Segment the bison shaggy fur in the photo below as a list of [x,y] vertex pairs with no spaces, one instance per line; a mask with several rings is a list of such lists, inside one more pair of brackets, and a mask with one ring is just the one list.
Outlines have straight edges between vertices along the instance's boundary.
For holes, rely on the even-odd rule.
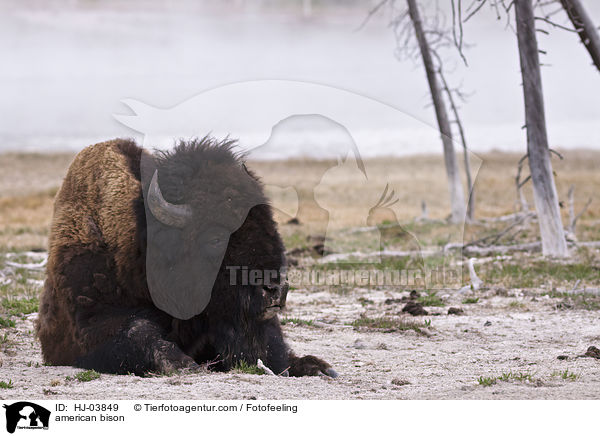
[[[36,328],[45,362],[55,365],[72,365],[109,373],[142,375],[149,372],[167,373],[179,369],[197,369],[208,363],[211,369],[228,371],[241,361],[254,365],[259,358],[277,374],[297,376],[326,374],[335,377],[336,373],[325,361],[313,356],[297,357],[285,344],[278,316],[270,313],[274,306],[284,306],[287,286],[281,274],[275,284],[243,284],[230,282],[229,266],[261,270],[280,270],[285,267],[284,248],[261,184],[232,150],[233,142],[204,139],[179,143],[172,151],[151,155],[130,140],[118,139],[90,146],[79,153],[72,164],[56,197],[50,237],[46,279]],[[163,268],[162,262],[173,262],[173,268],[191,258],[202,259],[204,239],[202,230],[225,224],[212,222],[206,211],[218,206],[219,187],[215,179],[226,182],[228,195],[245,199],[248,209],[237,227],[232,227],[208,304],[202,312],[188,319],[179,319],[157,308],[149,292],[147,269]],[[161,191],[167,202],[190,205],[194,219],[176,228],[164,224],[150,212],[145,201],[149,186],[141,177],[141,163],[146,158],[157,173]],[[158,256],[148,263],[146,257],[151,233],[163,236],[162,242],[182,251],[173,259],[162,259]],[[167,285],[174,288],[193,285],[175,277]]]

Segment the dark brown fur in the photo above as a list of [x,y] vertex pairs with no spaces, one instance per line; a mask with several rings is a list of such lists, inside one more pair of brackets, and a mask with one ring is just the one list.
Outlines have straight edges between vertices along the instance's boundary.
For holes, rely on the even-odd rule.
[[[260,184],[231,151],[232,142],[219,143],[206,137],[202,140],[182,143],[172,152],[153,158],[146,156],[158,170],[163,193],[169,202],[192,204],[197,222],[175,233],[169,233],[169,241],[178,236],[184,254],[199,249],[196,237],[211,216],[201,217],[209,197],[210,185],[216,173],[231,186],[232,192],[248,203],[247,216],[240,227],[231,234],[209,304],[202,313],[188,320],[179,320],[156,308],[151,299],[146,280],[146,233],[160,228],[161,224],[145,211],[139,162],[145,153],[131,140],[114,140],[88,147],[77,155],[56,198],[50,238],[47,277],[41,298],[39,319],[36,326],[45,362],[56,365],[74,365],[106,372],[143,374],[149,371],[165,372],[182,368],[197,368],[199,363],[214,362],[213,368],[227,370],[242,360],[253,365],[259,358],[276,373],[288,371],[293,376],[325,374],[336,375],[327,363],[313,356],[296,357],[285,344],[277,317],[265,317],[265,308],[273,298],[285,302],[286,284],[280,283],[273,288],[263,286],[231,285],[226,267],[234,265],[260,269],[279,269],[284,266],[284,249]],[[248,186],[239,185],[240,170],[251,176]]]

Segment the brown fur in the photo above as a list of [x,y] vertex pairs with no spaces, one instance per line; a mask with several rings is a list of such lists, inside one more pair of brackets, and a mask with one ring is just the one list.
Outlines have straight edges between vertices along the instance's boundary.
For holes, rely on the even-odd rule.
[[[313,356],[296,357],[285,344],[277,317],[265,317],[266,307],[279,300],[284,305],[287,286],[252,286],[232,285],[224,270],[229,265],[243,265],[253,268],[278,269],[284,266],[284,250],[268,204],[249,204],[245,221],[231,235],[210,302],[204,312],[188,320],[177,320],[154,306],[146,283],[146,233],[163,225],[145,213],[140,166],[143,151],[131,140],[114,140],[88,147],[75,158],[56,197],[50,239],[46,283],[40,302],[40,313],[36,326],[45,362],[57,365],[75,365],[107,372],[143,374],[148,371],[164,372],[180,368],[195,368],[202,362],[219,361],[218,369],[229,369],[242,359],[253,365],[259,357],[277,373],[289,369],[289,375],[337,375],[327,363]],[[202,253],[202,247],[195,238],[206,222],[198,219],[206,209],[206,184],[215,179],[213,173],[217,167],[233,196],[242,194],[242,203],[252,199],[264,199],[261,186],[230,150],[231,142],[216,142],[205,138],[191,143],[183,143],[171,154],[164,154],[157,159],[145,155],[158,168],[167,201],[183,201],[194,206],[196,222],[177,234],[182,236],[182,252]],[[241,183],[241,171],[253,181]],[[178,277],[173,277],[172,286],[180,286]],[[188,262],[190,257],[186,255],[178,261]]]
[[[127,283],[129,259],[139,257],[139,250],[136,214],[131,205],[141,194],[141,185],[130,169],[131,162],[129,154],[136,145],[130,141],[114,140],[88,147],[78,154],[72,164],[56,197],[49,242],[49,254],[45,289],[41,296],[40,313],[37,329],[42,344],[53,344],[43,348],[44,360],[56,364],[73,364],[76,358],[89,351],[95,344],[93,340],[83,337],[75,330],[74,295],[78,291],[65,286],[64,269],[75,256],[88,251],[107,250],[113,253],[118,282]],[[123,305],[151,304],[151,300],[147,289],[133,289],[118,298]],[[108,335],[117,328],[117,322],[108,327]]]

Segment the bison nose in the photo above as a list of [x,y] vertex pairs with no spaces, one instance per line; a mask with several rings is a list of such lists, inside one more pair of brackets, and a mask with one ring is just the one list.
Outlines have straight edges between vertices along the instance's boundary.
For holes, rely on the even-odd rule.
[[287,282],[283,285],[263,285],[263,290],[264,294],[270,298],[274,302],[279,306],[284,307],[286,302],[288,287]]
[[272,293],[276,292],[279,290],[279,286],[275,285],[263,285],[263,289],[267,292]]
[[277,285],[263,285],[263,289],[264,295],[274,300],[278,300],[280,296],[281,292],[281,287]]

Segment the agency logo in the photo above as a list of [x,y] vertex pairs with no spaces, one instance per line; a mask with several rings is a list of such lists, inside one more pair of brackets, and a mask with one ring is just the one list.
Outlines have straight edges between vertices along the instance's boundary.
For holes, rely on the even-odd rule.
[[45,408],[34,403],[28,402],[17,402],[10,405],[4,405],[6,417],[6,428],[9,433],[14,433],[16,429],[48,429],[51,412]]
[[[440,133],[393,106],[345,90],[314,83],[280,80],[259,80],[234,83],[204,91],[170,108],[160,108],[132,99],[121,100],[134,114],[113,115],[122,124],[144,135],[143,146],[149,150],[157,148],[170,152],[178,144],[219,144],[238,153],[244,164],[230,168],[209,159],[202,161],[204,178],[196,176],[193,183],[182,184],[169,177],[169,172],[193,174],[191,163],[181,160],[169,170],[159,171],[162,154],[142,153],[140,165],[147,225],[146,271],[149,291],[155,305],[175,318],[188,319],[202,312],[207,306],[232,234],[240,228],[251,209],[266,199],[261,195],[251,195],[254,175],[262,181],[270,204],[284,223],[302,226],[308,234],[299,254],[319,264],[346,264],[339,272],[353,271],[352,277],[328,280],[320,267],[291,270],[289,276],[302,272],[302,284],[323,284],[365,286],[362,276],[376,275],[368,284],[411,287],[454,287],[460,284],[462,263],[454,262],[448,251],[424,250],[420,237],[432,238],[432,227],[401,224],[398,217],[432,223],[440,220],[428,220],[425,200],[431,192],[422,174],[436,167],[443,184],[446,177],[439,166],[419,166],[404,160],[402,150],[420,153],[419,138],[410,133],[425,130],[437,137]],[[254,277],[261,283],[270,270],[245,270],[243,265],[231,265],[230,283],[246,283]],[[463,242],[463,218],[444,237],[445,244]],[[188,255],[181,235],[195,235],[197,251],[193,256]],[[416,216],[415,204],[421,204],[421,217]],[[190,221],[198,229],[186,234]],[[436,259],[426,263],[425,256]]]

